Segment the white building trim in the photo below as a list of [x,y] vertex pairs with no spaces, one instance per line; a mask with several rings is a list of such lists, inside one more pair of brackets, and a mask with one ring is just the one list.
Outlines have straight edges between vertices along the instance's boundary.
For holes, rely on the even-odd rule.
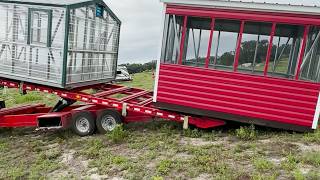
[[191,6],[206,7],[217,8],[230,9],[245,10],[249,10],[275,12],[281,12],[294,13],[305,14],[320,15],[320,0],[307,0],[305,1],[291,0],[240,0],[242,1],[236,0],[182,0],[159,0],[166,4],[173,4]]
[[315,113],[313,122],[312,129],[317,129],[319,121],[320,115],[320,94],[319,92],[318,100]]
[[159,58],[157,62],[156,72],[155,76],[154,89],[153,98],[153,102],[157,102],[158,87],[160,71],[161,58],[162,50],[162,46],[163,38],[165,38],[164,35],[164,29],[165,23],[164,25],[165,20],[166,12],[165,14],[166,10],[166,4],[164,4],[163,9],[162,17],[162,21],[160,21],[164,24],[161,26],[162,30],[162,35],[160,39],[160,43],[159,43],[161,48],[159,48],[158,58]]

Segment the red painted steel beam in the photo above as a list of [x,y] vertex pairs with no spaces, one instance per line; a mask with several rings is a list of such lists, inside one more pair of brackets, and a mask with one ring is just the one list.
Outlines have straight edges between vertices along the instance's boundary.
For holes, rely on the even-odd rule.
[[207,17],[215,18],[215,19],[219,18],[224,19],[232,19],[239,20],[239,19],[247,21],[268,22],[273,22],[290,24],[301,25],[320,25],[320,20],[319,16],[311,15],[305,15],[288,13],[266,12],[250,11],[226,9],[213,8],[197,7],[186,6],[168,5],[166,12],[168,14],[173,14],[183,16]]
[[245,21],[241,21],[241,24],[238,38],[237,42],[237,46],[236,51],[234,62],[234,72],[237,72],[238,68],[240,54],[241,48],[242,38],[244,29]]
[[186,33],[187,27],[187,25],[188,17],[186,16],[185,15],[184,20],[183,29],[182,34],[180,48],[180,53],[179,60],[178,64],[180,64],[181,66],[182,62],[184,52],[185,40]]
[[210,59],[211,53],[212,44],[213,36],[215,25],[215,20],[213,17],[211,23],[211,28],[209,42],[207,54],[205,65],[205,68],[208,68],[209,66]]
[[149,91],[141,91],[141,92],[133,94],[129,96],[119,99],[119,101],[123,102],[126,101],[134,99],[145,95],[149,93]]
[[299,80],[300,73],[301,69],[302,62],[304,58],[304,54],[306,46],[308,35],[310,27],[311,26],[307,25],[304,30],[303,38],[303,42],[301,47],[299,56],[298,63],[297,67],[296,72],[295,80]]
[[121,88],[114,89],[108,90],[110,91],[105,91],[98,93],[94,94],[95,97],[102,97],[111,95],[123,92],[124,91],[126,91],[130,89],[129,87],[119,87]]
[[42,104],[37,104],[35,105],[26,105],[18,107],[12,108],[1,109],[0,112],[0,116],[13,115],[15,115],[29,112],[30,113],[34,112],[36,109],[37,108],[43,107],[46,105]]
[[150,98],[138,103],[138,105],[145,106],[151,103],[152,103],[153,99],[153,97]]
[[270,60],[272,51],[273,43],[273,41],[275,33],[276,27],[276,23],[273,23],[272,25],[271,36],[270,34],[269,44],[267,52],[267,54],[264,70],[264,76],[267,76],[269,65]]
[[0,117],[0,127],[37,127],[38,123],[37,122],[37,117],[40,115],[46,115],[44,114],[26,114],[22,115],[14,115],[4,116]]

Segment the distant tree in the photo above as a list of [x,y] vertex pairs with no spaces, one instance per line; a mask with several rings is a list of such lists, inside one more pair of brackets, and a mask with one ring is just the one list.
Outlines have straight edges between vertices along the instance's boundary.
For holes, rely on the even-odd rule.
[[235,53],[234,51],[229,51],[231,52],[226,52],[221,56],[219,57],[218,62],[219,65],[230,66],[232,66],[234,61]]

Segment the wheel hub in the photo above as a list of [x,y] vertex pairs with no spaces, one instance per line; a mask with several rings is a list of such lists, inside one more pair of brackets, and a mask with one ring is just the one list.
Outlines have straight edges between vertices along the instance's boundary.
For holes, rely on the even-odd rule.
[[88,132],[90,127],[90,125],[89,120],[85,118],[83,118],[79,119],[76,123],[76,126],[79,131],[83,133]]
[[101,124],[103,128],[104,129],[108,131],[110,131],[114,130],[117,124],[116,119],[111,116],[106,116],[102,118]]

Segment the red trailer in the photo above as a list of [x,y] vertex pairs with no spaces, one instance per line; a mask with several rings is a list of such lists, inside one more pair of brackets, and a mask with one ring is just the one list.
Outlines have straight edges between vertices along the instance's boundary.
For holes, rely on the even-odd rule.
[[[170,121],[183,122],[184,128],[188,128],[189,124],[201,128],[210,128],[225,125],[225,122],[221,120],[203,117],[191,116],[170,111],[161,110],[153,106],[152,102],[153,96],[152,92],[139,89],[110,84],[99,84],[68,90],[28,83],[23,83],[18,81],[0,78],[0,86],[11,88],[19,88],[21,92],[26,93],[29,91],[36,91],[54,94],[61,97],[61,100],[57,103],[55,107],[46,107],[42,104],[34,105],[29,105],[8,109],[4,108],[4,103],[1,103],[3,108],[0,111],[0,127],[35,127],[39,129],[66,129],[71,128],[77,134],[81,136],[85,136],[93,134],[96,128],[101,133],[105,133],[114,129],[117,124],[135,122],[145,122],[157,118],[166,119]],[[86,103],[83,105],[72,105],[77,101]],[[88,93],[88,89],[95,93]]]
[[320,3],[301,2],[297,5],[292,4],[271,3],[247,1],[205,0],[163,0],[165,7],[165,22],[161,55],[161,61],[159,61],[154,100],[156,107],[167,110],[233,121],[237,121],[291,130],[305,131],[317,128],[320,110],[319,92],[320,88]]

